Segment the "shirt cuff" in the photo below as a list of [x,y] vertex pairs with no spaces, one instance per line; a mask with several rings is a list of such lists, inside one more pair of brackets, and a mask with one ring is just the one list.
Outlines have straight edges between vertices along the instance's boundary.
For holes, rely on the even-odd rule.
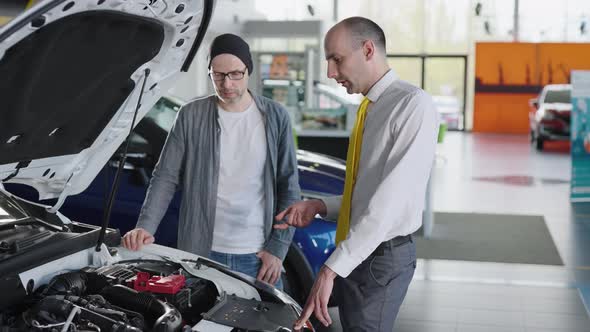
[[335,250],[327,260],[324,264],[327,266],[342,278],[345,278],[360,264],[344,253],[340,246],[335,249]]
[[147,221],[142,218],[140,218],[135,227],[138,228],[142,228],[152,235],[153,236],[155,236],[155,234],[157,231],[159,225],[158,224],[154,225],[154,223],[150,222]]
[[325,216],[321,216],[329,220],[337,221],[339,212],[341,206],[342,200],[342,196],[328,196],[330,197],[325,197],[321,199],[324,203],[326,206],[327,212]]

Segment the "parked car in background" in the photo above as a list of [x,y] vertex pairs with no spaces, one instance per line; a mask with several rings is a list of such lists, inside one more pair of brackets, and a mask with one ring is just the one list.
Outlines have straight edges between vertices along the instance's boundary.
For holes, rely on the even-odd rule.
[[[119,229],[122,234],[134,228],[145,197],[151,175],[167,136],[183,103],[180,99],[172,97],[162,97],[135,128],[133,132],[123,173],[120,180],[119,189],[111,214],[110,226]],[[318,218],[310,227],[296,230],[292,245],[285,260],[283,279],[286,292],[302,304],[311,287],[316,274],[335,248],[335,237],[336,223]],[[302,191],[302,199],[319,198],[329,195],[337,195],[343,192],[345,172],[345,162],[337,158],[301,150],[297,150],[299,181]],[[85,192],[69,197],[60,210],[74,220],[83,220],[88,223],[100,226],[106,201],[120,158],[119,150],[98,174]],[[156,243],[171,247],[176,247],[178,220],[181,196],[178,190],[155,235]],[[30,200],[38,200],[35,191],[30,188],[16,185],[7,185],[8,190]]]
[[570,84],[551,84],[544,87],[538,97],[529,101],[531,112],[529,113],[531,142],[532,141],[538,150],[543,150],[545,141],[570,141],[570,120],[572,108],[571,99],[571,94],[572,88]]

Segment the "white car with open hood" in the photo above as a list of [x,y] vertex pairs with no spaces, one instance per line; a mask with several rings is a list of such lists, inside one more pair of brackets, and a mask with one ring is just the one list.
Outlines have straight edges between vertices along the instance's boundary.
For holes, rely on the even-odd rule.
[[[230,270],[203,257],[163,246],[150,245],[136,253],[120,247],[121,236],[117,231],[107,228],[109,206],[105,210],[104,227],[99,227],[71,221],[58,210],[68,196],[83,192],[116,150],[125,142],[131,130],[169,88],[179,73],[187,70],[207,30],[215,4],[213,0],[46,0],[20,15],[0,30],[0,248],[0,331],[288,331],[302,310],[290,297],[266,284]],[[55,206],[45,206],[23,200],[8,193],[1,184],[8,182],[25,184],[37,189],[40,199],[57,198]]]

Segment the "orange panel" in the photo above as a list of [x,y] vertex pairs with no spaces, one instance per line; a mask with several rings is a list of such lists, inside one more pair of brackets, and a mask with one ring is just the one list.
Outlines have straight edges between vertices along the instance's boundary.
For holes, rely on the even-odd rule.
[[540,73],[542,85],[564,83],[570,83],[571,70],[590,70],[590,44],[586,43],[543,43],[538,45]]
[[534,74],[538,70],[535,59],[536,55],[536,46],[532,43],[476,43],[476,77],[481,79],[484,84],[535,84],[534,79]]
[[534,98],[536,94],[512,94],[490,93],[477,93],[475,96],[475,106],[473,132],[479,132],[525,134],[529,132],[529,109],[528,102],[530,98]]
[[550,83],[568,83],[571,70],[580,69],[590,70],[590,44],[586,43],[492,43],[485,42],[476,44],[476,80],[474,104],[474,122],[473,131],[504,133],[529,133],[529,109],[528,102],[530,98],[534,98],[543,86]]
[[497,127],[498,132],[518,134],[525,134],[529,132],[529,110],[528,101],[535,95],[519,94],[517,95],[505,95],[499,98],[500,106],[499,123]]
[[487,96],[483,94],[476,94],[474,100],[475,107],[474,109],[478,112],[474,112],[474,116],[473,129],[474,132],[494,132],[496,129],[498,121],[498,114],[497,105]]

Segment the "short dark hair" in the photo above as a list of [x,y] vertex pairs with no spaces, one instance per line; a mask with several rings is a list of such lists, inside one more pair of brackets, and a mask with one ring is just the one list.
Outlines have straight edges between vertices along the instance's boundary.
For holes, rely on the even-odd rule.
[[350,31],[354,42],[360,45],[366,40],[370,40],[374,42],[376,46],[386,53],[386,44],[385,35],[383,31],[380,26],[371,20],[363,17],[351,17],[343,20],[339,23],[341,24]]

